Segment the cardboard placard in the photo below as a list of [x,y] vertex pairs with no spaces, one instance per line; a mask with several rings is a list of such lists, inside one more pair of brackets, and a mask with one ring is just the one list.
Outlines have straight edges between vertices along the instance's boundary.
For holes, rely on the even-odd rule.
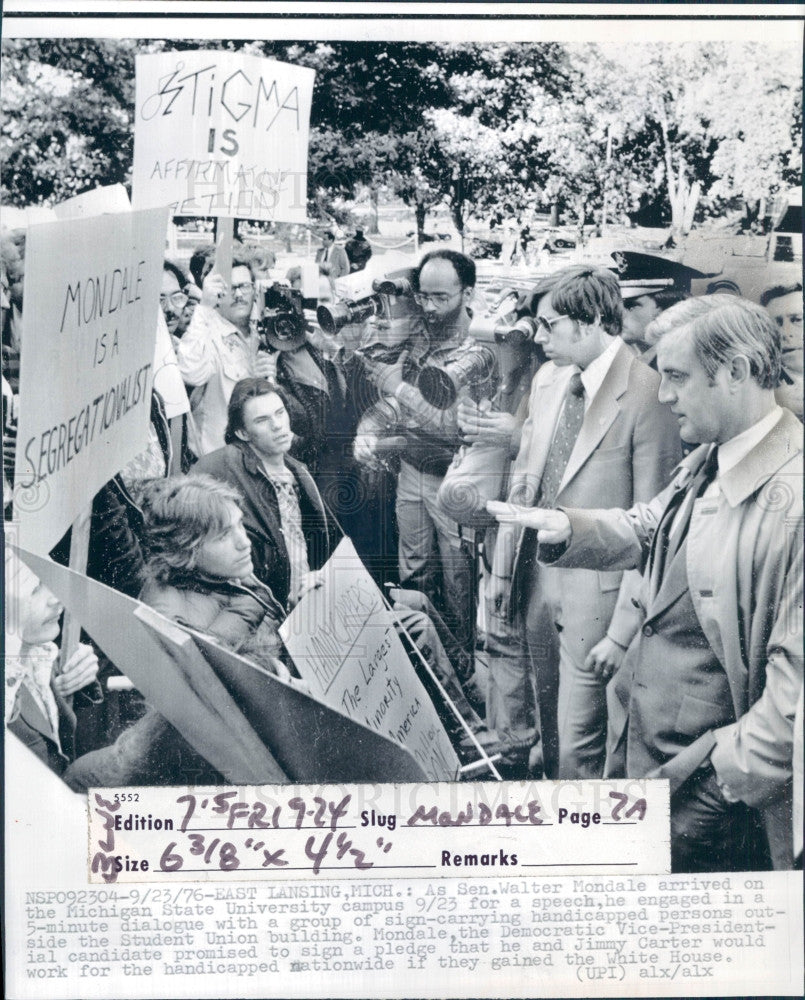
[[424,781],[428,778],[410,752],[396,742],[335,710],[294,684],[288,684],[263,672],[247,660],[217,645],[204,636],[191,632],[194,640],[237,702],[247,719],[266,744],[287,775],[294,780],[312,783],[327,782],[359,782]]
[[58,220],[87,217],[105,214],[125,212],[131,210],[131,206],[127,192],[122,183],[103,187],[98,187],[69,199],[55,206],[53,211]]
[[281,636],[301,676],[309,683],[312,692],[324,702],[394,740],[409,749],[430,780],[455,780],[460,765],[439,716],[415,671],[394,628],[394,616],[385,606],[380,592],[363,565],[351,542],[345,537],[325,565],[323,586],[305,595],[280,628]]
[[136,208],[170,205],[173,216],[225,216],[267,221],[304,222],[306,218],[308,135],[315,71],[252,55],[205,50],[136,55],[135,137],[132,197]]
[[27,238],[20,382],[20,409],[15,472],[15,511],[23,547],[44,555],[56,544],[100,487],[147,445],[157,317],[167,219],[165,208],[146,211],[67,220],[30,228]]

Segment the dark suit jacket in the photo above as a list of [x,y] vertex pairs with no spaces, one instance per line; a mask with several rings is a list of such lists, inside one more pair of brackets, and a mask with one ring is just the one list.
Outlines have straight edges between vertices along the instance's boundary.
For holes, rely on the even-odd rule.
[[[281,604],[287,605],[290,586],[290,562],[282,530],[278,503],[275,491],[256,456],[249,447],[231,444],[202,457],[194,467],[194,471],[211,475],[237,488],[244,497],[243,511],[245,528],[251,537],[255,576],[268,586]],[[294,474],[298,485],[303,532],[306,540],[310,569],[319,569],[328,558],[340,537],[340,533],[323,502],[313,479],[305,465],[287,456],[284,463]]]
[[21,685],[18,694],[20,709],[18,717],[8,725],[8,729],[13,733],[56,774],[61,775],[74,757],[75,747],[74,743],[76,724],[76,717],[67,701],[54,691],[59,713],[59,738],[62,749],[61,754],[54,740],[51,727],[48,720],[25,687]]

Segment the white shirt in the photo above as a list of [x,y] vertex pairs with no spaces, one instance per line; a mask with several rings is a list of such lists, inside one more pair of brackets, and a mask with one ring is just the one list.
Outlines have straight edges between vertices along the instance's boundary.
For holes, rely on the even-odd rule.
[[775,405],[767,415],[747,429],[718,447],[718,473],[716,479],[709,485],[702,496],[711,498],[720,494],[718,479],[725,473],[739,464],[760,441],[766,436],[782,417],[784,411],[779,405]]
[[258,336],[253,332],[245,339],[233,324],[223,318],[217,310],[199,304],[195,310],[188,329],[180,341],[176,356],[184,383],[198,388],[191,395],[191,420],[188,427],[190,448],[200,457],[223,446],[229,400],[235,384],[242,379],[251,376],[259,342]]
[[722,475],[739,464],[760,441],[766,436],[782,417],[784,411],[779,405],[775,405],[767,415],[750,427],[718,447],[718,476]]
[[[709,483],[701,495],[702,499],[712,500],[720,496],[719,478],[725,473],[739,464],[759,442],[763,439],[782,417],[783,409],[776,405],[771,412],[749,428],[718,447],[717,459],[718,471],[715,479]],[[683,514],[685,503],[684,501],[674,514],[668,538],[674,542],[681,525],[687,519]]]
[[[621,337],[614,337],[605,350],[582,371],[576,365],[568,366],[568,382],[572,375],[580,373],[581,380],[584,390],[584,409],[585,415],[595,396],[600,389],[622,343]],[[560,409],[551,439],[556,435],[564,408]]]
[[[602,353],[589,364],[585,370],[581,372],[581,379],[585,393],[585,413],[595,396],[600,389],[607,374],[622,343],[621,337],[613,337],[611,342]],[[577,367],[573,365],[573,371],[579,371]]]

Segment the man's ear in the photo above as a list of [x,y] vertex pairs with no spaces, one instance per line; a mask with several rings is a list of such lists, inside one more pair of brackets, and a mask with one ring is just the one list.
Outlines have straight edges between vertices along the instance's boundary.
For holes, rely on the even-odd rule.
[[752,375],[749,359],[744,354],[737,354],[732,358],[729,368],[729,375],[731,388],[738,389],[751,379]]
[[248,442],[249,440],[248,434],[242,428],[238,428],[234,433],[236,437],[240,440],[244,442]]

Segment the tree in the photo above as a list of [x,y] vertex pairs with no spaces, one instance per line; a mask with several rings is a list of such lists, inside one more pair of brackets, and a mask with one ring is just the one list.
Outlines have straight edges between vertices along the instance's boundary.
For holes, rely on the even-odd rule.
[[609,94],[622,108],[623,119],[629,122],[635,145],[647,154],[632,163],[635,176],[647,191],[663,189],[670,211],[672,231],[682,234],[689,232],[698,208],[722,210],[724,201],[737,196],[756,198],[780,185],[784,164],[792,159],[791,131],[798,103],[800,68],[794,51],[774,53],[766,47],[744,43],[643,44],[599,47],[598,56],[589,63],[587,86]]
[[4,164],[1,194],[6,203],[19,206],[59,201],[100,184],[126,183],[129,177],[133,146],[132,123],[133,112],[135,43],[98,39],[89,45],[84,40],[62,39],[4,40],[2,66],[2,86],[5,124],[0,141],[0,155]]

